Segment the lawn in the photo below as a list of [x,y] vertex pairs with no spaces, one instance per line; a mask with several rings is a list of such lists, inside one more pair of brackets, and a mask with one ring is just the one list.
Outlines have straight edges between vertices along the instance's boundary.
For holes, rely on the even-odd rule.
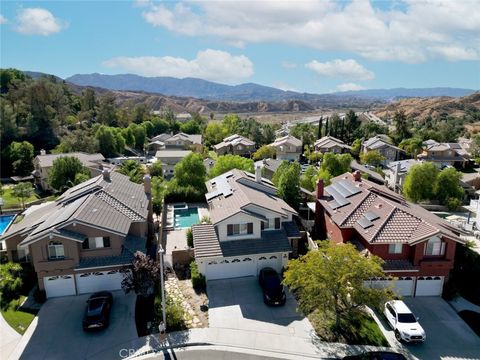
[[35,315],[30,313],[18,310],[19,306],[24,302],[25,296],[21,296],[19,299],[13,300],[10,303],[8,309],[2,309],[1,312],[4,318],[9,325],[19,333],[23,335],[35,316]]
[[[13,188],[4,186],[3,189],[3,195],[0,196],[3,198],[4,203],[3,207],[4,209],[21,207],[21,202],[17,197],[13,196]],[[37,200],[39,197],[35,193],[27,199],[25,200],[25,204]]]

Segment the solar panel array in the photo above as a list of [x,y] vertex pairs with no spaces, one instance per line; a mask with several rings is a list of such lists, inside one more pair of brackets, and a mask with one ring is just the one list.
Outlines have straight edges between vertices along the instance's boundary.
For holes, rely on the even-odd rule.
[[333,197],[334,201],[329,202],[329,206],[333,209],[336,209],[350,204],[350,200],[348,198],[352,196],[361,192],[362,191],[350,182],[345,180],[341,180],[328,186],[325,190]]
[[363,229],[366,229],[374,225],[371,221],[362,216],[357,222]]
[[364,217],[370,221],[373,221],[379,218],[380,218],[380,216],[374,212],[373,211],[369,211],[364,214]]
[[213,191],[206,194],[206,198],[208,202],[209,201],[218,196],[223,195],[225,198],[233,194],[232,188],[228,182],[228,178],[232,176],[234,174],[230,172],[229,172],[217,177],[211,181],[211,185],[216,185],[216,190]]

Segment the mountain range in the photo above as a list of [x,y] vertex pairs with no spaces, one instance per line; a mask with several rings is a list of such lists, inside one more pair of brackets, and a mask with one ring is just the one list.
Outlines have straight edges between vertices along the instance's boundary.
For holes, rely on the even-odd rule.
[[111,90],[128,91],[138,91],[161,94],[170,96],[191,97],[208,100],[231,101],[245,102],[252,101],[272,101],[299,100],[307,102],[314,106],[321,106],[326,100],[341,99],[369,98],[384,101],[388,101],[400,98],[443,96],[459,97],[472,94],[476,90],[444,87],[440,88],[425,88],[411,89],[405,88],[362,90],[323,94],[316,94],[287,91],[271,87],[250,83],[235,85],[227,85],[195,78],[185,78],[181,79],[170,77],[146,77],[130,74],[108,75],[94,73],[92,74],[77,74],[67,78],[65,80],[76,85],[98,87]]

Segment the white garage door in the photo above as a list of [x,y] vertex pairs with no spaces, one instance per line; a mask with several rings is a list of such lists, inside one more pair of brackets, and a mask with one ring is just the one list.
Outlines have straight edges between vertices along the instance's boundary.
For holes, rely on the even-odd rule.
[[282,260],[280,255],[267,255],[265,256],[260,256],[257,262],[257,274],[261,269],[266,267],[270,267],[274,269],[279,273],[281,272],[282,268]]
[[108,271],[96,272],[88,273],[76,274],[77,288],[79,294],[90,293],[98,291],[109,290],[117,290],[121,289],[121,282],[123,279],[123,274],[117,270]]
[[418,277],[417,279],[416,292],[416,296],[439,296],[442,294],[444,279],[443,275],[442,277],[434,276],[436,277]]
[[365,282],[365,286],[370,286],[374,288],[380,288],[391,287],[393,291],[395,291],[398,295],[403,296],[413,296],[414,279],[410,277],[400,277],[396,280],[376,279]]
[[59,276],[45,277],[43,278],[45,291],[46,293],[46,297],[49,298],[63,296],[76,295],[74,279],[73,275],[67,275],[63,276]]
[[249,257],[237,257],[239,258],[226,259],[219,261],[209,261],[206,266],[206,276],[207,280],[211,280],[228,278],[232,278],[248,276],[256,276],[256,263],[254,259]]

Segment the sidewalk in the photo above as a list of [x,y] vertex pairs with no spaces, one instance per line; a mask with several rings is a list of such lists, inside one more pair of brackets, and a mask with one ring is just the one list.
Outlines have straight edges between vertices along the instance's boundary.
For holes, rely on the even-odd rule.
[[457,313],[464,310],[468,310],[480,313],[480,306],[476,305],[472,303],[460,296],[459,296],[448,302],[454,308]]
[[8,359],[15,349],[23,336],[18,333],[5,321],[4,317],[0,313],[0,353],[3,359]]

